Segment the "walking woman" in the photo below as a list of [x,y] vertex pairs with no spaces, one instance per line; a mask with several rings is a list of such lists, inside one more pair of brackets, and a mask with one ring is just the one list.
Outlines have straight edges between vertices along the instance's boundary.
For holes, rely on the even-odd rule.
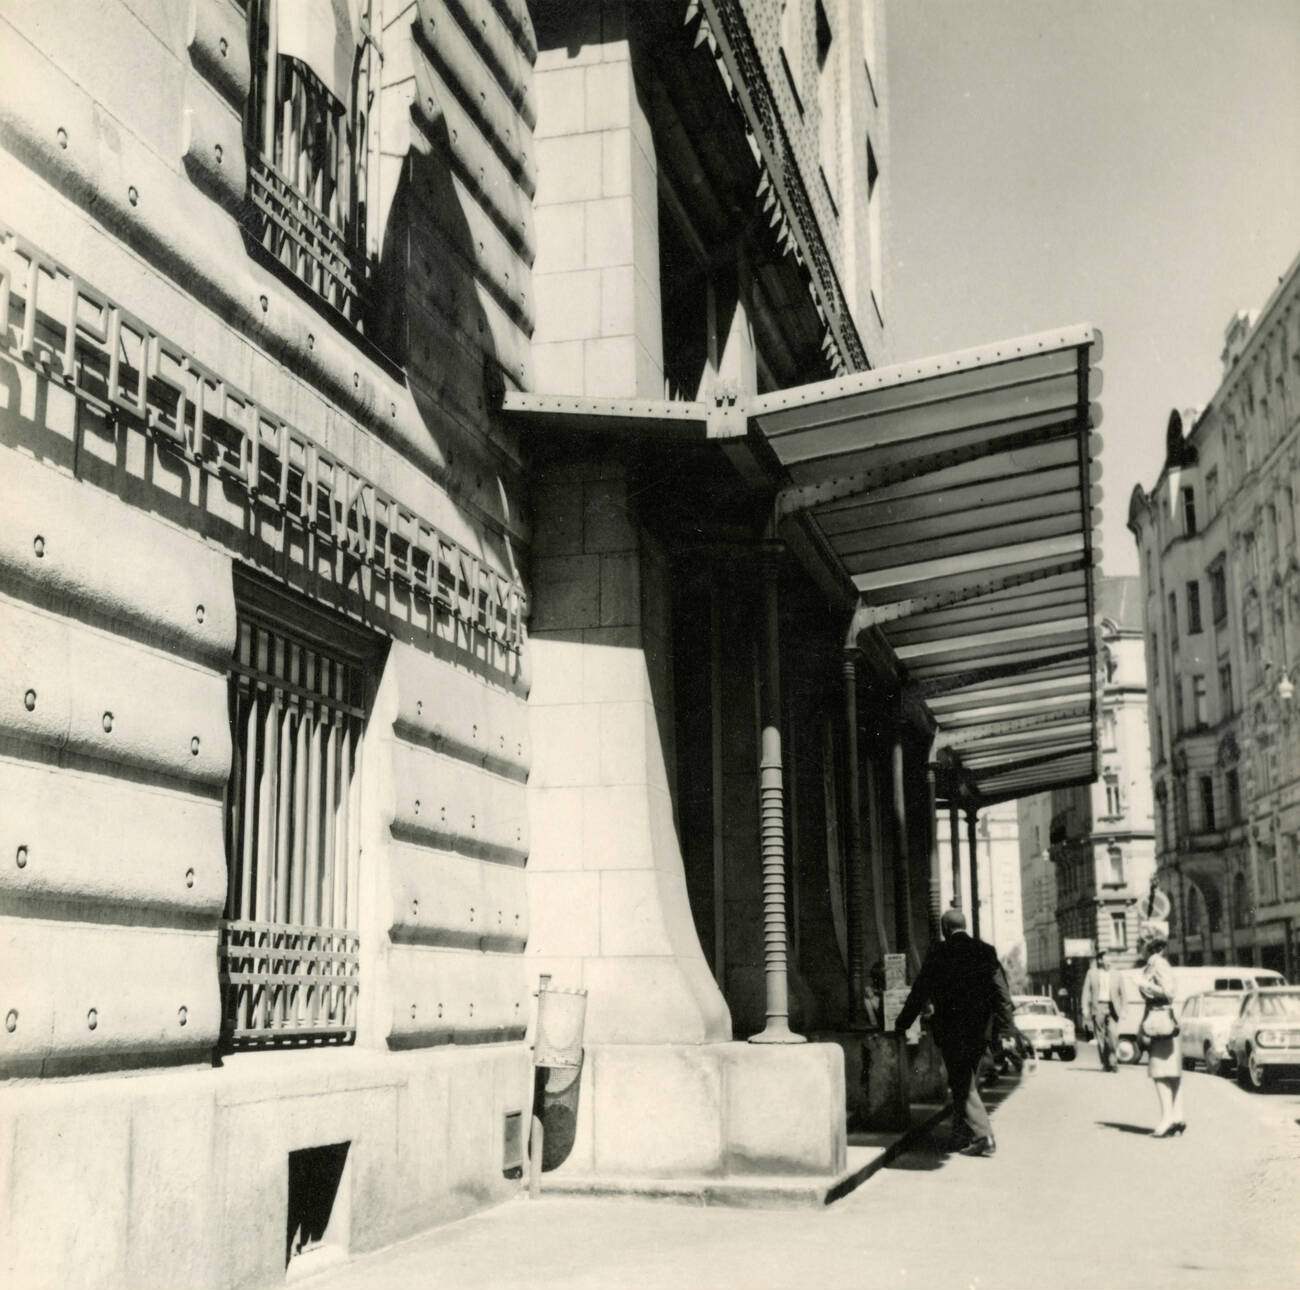
[[1164,955],[1168,937],[1168,925],[1164,921],[1152,919],[1141,923],[1138,934],[1138,953],[1145,969],[1138,988],[1147,1006],[1140,1029],[1149,1046],[1149,1076],[1154,1083],[1159,1102],[1160,1120],[1153,1132],[1153,1137],[1164,1138],[1183,1133],[1186,1129],[1181,1088],[1182,1064],[1181,1048],[1177,1040],[1178,1027],[1174,1012],[1175,981],[1171,967]]

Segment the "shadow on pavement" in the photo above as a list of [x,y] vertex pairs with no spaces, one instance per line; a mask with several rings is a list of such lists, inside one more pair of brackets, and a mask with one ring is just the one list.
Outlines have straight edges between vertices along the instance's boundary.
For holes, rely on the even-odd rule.
[[1107,1121],[1096,1121],[1097,1126],[1110,1128],[1120,1132],[1150,1136],[1152,1132],[1151,1127],[1127,1123]]
[[[952,1156],[959,1153],[950,1146],[951,1130],[951,1116],[946,1117],[920,1135],[903,1152],[886,1164],[885,1169],[904,1171],[932,1171],[942,1168]],[[980,1088],[981,1096],[990,1115],[994,1116],[999,1108],[1021,1085],[1025,1076],[1000,1076],[993,1082]]]

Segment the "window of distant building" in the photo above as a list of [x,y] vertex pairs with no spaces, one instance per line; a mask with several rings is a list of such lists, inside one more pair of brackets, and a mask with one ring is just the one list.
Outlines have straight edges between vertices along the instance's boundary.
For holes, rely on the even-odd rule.
[[1232,715],[1235,710],[1235,703],[1232,684],[1232,670],[1230,662],[1223,662],[1218,669],[1218,674],[1220,717],[1224,719]]
[[1238,871],[1234,874],[1232,883],[1233,903],[1233,925],[1239,927],[1249,926],[1251,921],[1251,914],[1247,881],[1244,872]]
[[1184,529],[1185,535],[1189,537],[1195,536],[1197,532],[1197,524],[1194,489],[1190,486],[1182,488],[1181,494]]
[[1123,850],[1117,845],[1113,845],[1108,848],[1107,858],[1108,868],[1107,882],[1114,885],[1121,885],[1125,880]]
[[781,10],[780,23],[780,56],[788,83],[800,113],[804,112],[802,75],[803,65],[803,31],[802,22],[803,0],[784,0]]
[[1172,650],[1177,651],[1179,647],[1179,636],[1177,602],[1175,591],[1170,591],[1167,596],[1168,614],[1168,628]]
[[1104,776],[1104,781],[1106,800],[1106,811],[1108,816],[1113,817],[1119,816],[1122,812],[1121,796],[1119,778],[1115,771],[1107,771]]
[[1117,721],[1115,711],[1108,710],[1103,713],[1102,722],[1103,747],[1108,750],[1114,750],[1117,745]]
[[1118,950],[1126,950],[1128,945],[1127,928],[1127,922],[1125,914],[1119,911],[1113,911],[1110,915],[1110,939],[1112,948]]
[[1212,468],[1207,472],[1206,481],[1207,522],[1212,522],[1217,514],[1219,505],[1219,478],[1217,468]]
[[1228,607],[1226,585],[1226,560],[1221,554],[1207,572],[1211,595],[1212,617],[1216,626],[1222,624],[1227,617]]
[[1152,665],[1151,672],[1153,685],[1158,685],[1160,680],[1160,657],[1158,633],[1152,630],[1151,637],[1151,651]]
[[870,286],[877,310],[883,316],[883,256],[881,202],[877,189],[880,174],[877,156],[869,137],[866,144],[867,158],[867,205],[869,248]]
[[1176,736],[1182,734],[1185,728],[1183,693],[1183,686],[1181,677],[1175,676],[1172,681],[1173,715],[1174,732]]
[[1208,775],[1201,775],[1198,779],[1198,784],[1203,831],[1212,832],[1216,829],[1213,783],[1212,777]]
[[1192,678],[1193,713],[1194,727],[1201,728],[1209,725],[1208,695],[1206,677],[1202,674],[1194,674]]
[[1196,579],[1188,582],[1186,586],[1187,602],[1187,632],[1189,636],[1202,633],[1201,604],[1199,594],[1199,583]]
[[1241,823],[1242,817],[1242,807],[1238,772],[1236,768],[1231,768],[1226,771],[1225,778],[1225,794],[1227,806],[1228,822],[1233,825]]
[[340,5],[329,0],[249,0],[247,7],[250,37],[251,81],[246,115],[249,209],[245,224],[250,236],[278,264],[359,329],[366,329],[369,267],[366,252],[368,200],[368,131],[372,84],[372,45],[362,35],[368,28],[369,0]]
[[832,57],[834,35],[824,4],[819,0],[815,0],[816,54],[818,73],[818,122],[819,158],[822,175],[833,207],[838,213],[839,199],[839,139],[835,61]]
[[1157,705],[1153,709],[1155,721],[1155,735],[1154,739],[1155,751],[1155,760],[1157,764],[1164,759],[1164,736],[1163,717],[1160,709]]

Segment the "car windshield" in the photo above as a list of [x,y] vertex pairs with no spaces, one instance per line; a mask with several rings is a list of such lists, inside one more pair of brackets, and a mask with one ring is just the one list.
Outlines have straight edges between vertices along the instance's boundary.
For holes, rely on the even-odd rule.
[[1208,996],[1202,1000],[1200,1015],[1205,1016],[1224,1016],[1235,1015],[1240,1007],[1242,997]]
[[1300,991],[1292,992],[1260,995],[1258,1002],[1259,1014],[1266,1017],[1300,1018]]
[[1030,1002],[1018,1004],[1015,1010],[1017,1015],[1059,1016],[1059,1012],[1054,1003],[1050,1001]]

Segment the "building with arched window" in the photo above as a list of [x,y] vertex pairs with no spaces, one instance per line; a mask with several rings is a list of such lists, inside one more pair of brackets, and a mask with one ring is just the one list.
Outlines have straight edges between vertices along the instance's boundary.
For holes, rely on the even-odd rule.
[[1134,489],[1128,522],[1138,544],[1148,611],[1152,758],[1159,823],[1159,880],[1174,902],[1172,953],[1187,963],[1248,962],[1294,975],[1297,970],[1296,927],[1300,917],[1300,723],[1294,696],[1300,652],[1300,501],[1300,259],[1290,266],[1260,312],[1234,314],[1225,332],[1220,385],[1204,409],[1169,416],[1164,467],[1151,490]]

